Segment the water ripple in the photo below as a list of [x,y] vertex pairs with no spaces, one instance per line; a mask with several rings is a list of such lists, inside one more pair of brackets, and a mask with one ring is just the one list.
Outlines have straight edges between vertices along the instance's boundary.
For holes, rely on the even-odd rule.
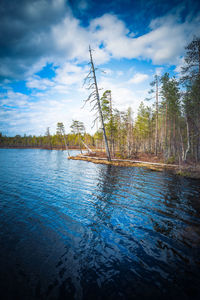
[[0,149],[0,237],[1,247],[0,254],[2,298],[14,299],[94,299],[98,294],[97,299],[149,299],[153,294],[155,298],[198,299],[200,292],[199,266],[200,234],[200,186],[198,181],[181,178],[167,172],[154,172],[141,168],[127,168],[93,164],[80,161],[68,161],[66,151],[26,150]]

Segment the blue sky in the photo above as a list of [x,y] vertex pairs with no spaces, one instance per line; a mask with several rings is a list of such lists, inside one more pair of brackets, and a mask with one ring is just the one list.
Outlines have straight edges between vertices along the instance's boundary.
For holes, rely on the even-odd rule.
[[86,106],[82,109],[83,101],[90,94],[83,86],[83,81],[88,72],[89,53],[88,49],[89,43],[93,50],[94,62],[98,68],[97,77],[101,95],[107,88],[112,91],[113,106],[123,111],[131,105],[135,117],[140,103],[148,95],[149,85],[155,74],[162,74],[169,71],[171,75],[180,76],[180,71],[183,64],[184,48],[192,39],[194,35],[200,36],[200,6],[199,1],[191,1],[126,0],[104,1],[84,0],[80,1],[76,0],[20,0],[14,1],[2,0],[0,6],[0,132],[10,136],[18,134],[37,135],[44,134],[48,126],[53,134],[56,129],[57,122],[63,122],[68,133],[73,119],[77,119],[85,123],[87,131],[92,132],[91,128],[95,113],[90,113],[90,105]]

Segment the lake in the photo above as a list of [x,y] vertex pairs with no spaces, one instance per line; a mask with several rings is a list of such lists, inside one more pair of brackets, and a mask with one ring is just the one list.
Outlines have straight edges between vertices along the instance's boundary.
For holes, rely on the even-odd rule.
[[90,163],[82,161],[68,160],[66,151],[30,149],[0,149],[0,293],[1,299],[148,299],[200,299],[200,184],[198,180],[183,178],[167,172],[154,172],[144,168],[118,167]]

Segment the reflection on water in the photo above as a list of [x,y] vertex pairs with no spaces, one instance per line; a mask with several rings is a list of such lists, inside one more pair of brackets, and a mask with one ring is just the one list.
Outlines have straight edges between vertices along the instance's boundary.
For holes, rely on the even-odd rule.
[[66,151],[0,149],[0,234],[0,287],[1,299],[142,299],[199,299],[200,293],[200,279],[199,275],[200,259],[200,186],[198,181],[186,179],[167,173],[154,172],[140,168],[127,168],[93,164],[80,161],[68,161]]

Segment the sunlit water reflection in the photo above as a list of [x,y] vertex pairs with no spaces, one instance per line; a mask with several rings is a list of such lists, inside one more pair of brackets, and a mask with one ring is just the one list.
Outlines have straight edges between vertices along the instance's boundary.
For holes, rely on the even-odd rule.
[[200,299],[200,218],[200,181],[182,178],[166,172],[154,172],[141,168],[125,168],[68,160],[66,151],[0,149],[0,277],[1,299],[151,299]]

